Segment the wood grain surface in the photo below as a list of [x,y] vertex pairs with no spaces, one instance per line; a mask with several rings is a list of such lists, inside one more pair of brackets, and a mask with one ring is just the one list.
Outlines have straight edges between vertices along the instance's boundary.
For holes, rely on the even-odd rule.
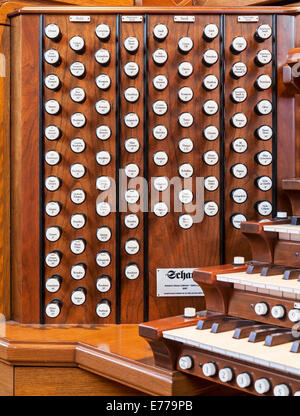
[[[176,371],[171,371],[153,366],[153,358],[150,348],[145,340],[138,336],[138,325],[21,325],[14,322],[8,322],[0,328],[5,337],[1,338],[0,353],[1,362],[14,367],[15,381],[15,394],[25,395],[29,394],[33,395],[44,394],[53,395],[67,391],[72,395],[80,395],[79,389],[82,388],[82,394],[88,394],[88,385],[91,385],[91,394],[101,394],[100,388],[108,394],[123,395],[133,394],[170,395],[193,395],[234,394],[230,389],[217,389],[213,383],[204,382],[190,378]],[[0,376],[0,383],[10,384],[6,366]],[[73,387],[70,385],[72,376],[77,378]],[[6,392],[11,394],[13,390],[6,388]],[[41,390],[40,384],[45,385],[45,389]],[[97,379],[91,375],[96,373]],[[121,384],[116,386],[113,382]]]

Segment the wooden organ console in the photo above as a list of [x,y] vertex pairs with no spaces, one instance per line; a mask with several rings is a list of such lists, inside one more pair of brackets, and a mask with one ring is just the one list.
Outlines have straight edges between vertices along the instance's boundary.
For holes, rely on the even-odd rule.
[[[283,81],[282,70],[288,51],[298,45],[298,8],[122,8],[26,7],[11,14],[11,108],[10,161],[9,165],[11,204],[6,211],[6,219],[11,227],[11,251],[6,255],[11,267],[7,281],[11,280],[11,319],[25,323],[134,323],[179,314],[187,303],[199,310],[205,306],[199,287],[190,281],[194,268],[231,261],[235,252],[249,257],[250,249],[246,241],[241,245],[239,228],[242,221],[272,218],[278,210],[289,209],[281,190],[281,178],[295,175],[294,149],[298,142],[295,126],[295,98]],[[203,208],[203,219],[196,209]]]
[[[140,334],[146,337],[152,348],[157,365],[169,368],[175,368],[186,373],[238,389],[252,394],[281,396],[300,395],[300,341],[299,337],[300,305],[300,271],[299,267],[300,243],[300,228],[299,224],[300,204],[300,179],[287,179],[282,182],[293,207],[293,215],[285,218],[282,212],[272,221],[250,222],[241,223],[241,232],[248,238],[252,251],[252,260],[246,262],[240,257],[235,257],[235,263],[199,269],[194,272],[194,279],[204,290],[206,302],[206,310],[189,317],[179,316],[140,325]],[[187,313],[191,313],[188,307]]]

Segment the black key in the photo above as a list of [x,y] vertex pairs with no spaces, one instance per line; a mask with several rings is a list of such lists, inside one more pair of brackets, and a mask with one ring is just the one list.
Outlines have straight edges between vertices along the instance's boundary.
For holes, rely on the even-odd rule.
[[265,340],[266,336],[271,334],[273,333],[286,332],[287,330],[286,328],[272,327],[268,329],[260,329],[256,331],[252,331],[250,334],[248,342],[254,342],[252,343],[259,342]]
[[284,344],[293,341],[295,337],[294,336],[292,332],[293,331],[286,331],[288,332],[278,333],[272,334],[267,336],[265,340],[265,345],[268,346],[274,346]]
[[283,274],[286,268],[285,266],[277,266],[273,265],[271,266],[263,267],[262,271],[261,272],[261,276],[271,276]]
[[298,340],[296,341],[294,341],[291,348],[290,352],[299,353],[300,353],[300,341]]
[[292,279],[296,279],[299,278],[300,274],[300,269],[287,269],[289,270],[285,270],[283,277],[283,279],[288,280]]
[[291,223],[291,225],[300,225],[300,217],[296,216],[292,216]]
[[256,261],[252,260],[254,261],[247,262],[248,266],[247,270],[246,271],[247,274],[251,274],[260,273],[265,266],[269,266],[271,264],[264,262]]
[[237,319],[227,316],[222,315],[220,316],[216,316],[205,318],[207,319],[199,320],[196,329],[198,329],[202,330],[211,328],[214,323],[219,322],[223,320],[230,319]]
[[256,330],[263,329],[273,328],[275,326],[263,324],[254,324],[256,325],[252,325],[240,328],[236,328],[236,329],[233,335],[233,338],[238,339],[246,338],[249,337],[250,333]]
[[214,323],[211,330],[212,333],[219,333],[229,331],[234,329],[238,327],[253,325],[256,323],[254,321],[239,319],[238,317],[237,319],[224,321],[218,323]]

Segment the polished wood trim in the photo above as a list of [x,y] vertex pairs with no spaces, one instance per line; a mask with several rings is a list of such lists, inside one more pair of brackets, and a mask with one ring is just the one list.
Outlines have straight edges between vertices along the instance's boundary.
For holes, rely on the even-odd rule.
[[13,366],[8,365],[0,362],[0,375],[1,373],[0,380],[0,395],[3,396],[12,396],[14,393],[14,371]]
[[9,144],[10,140],[10,28],[7,26],[0,26],[0,48],[1,52],[0,85],[0,159],[0,277],[0,313],[4,314],[7,320],[10,316],[10,198],[6,196],[10,195],[10,148]]
[[140,396],[146,394],[139,391],[102,377],[101,377],[79,368],[52,367],[54,368],[38,367],[22,367],[16,366],[14,369],[14,395],[17,396]]
[[[138,7],[132,8],[124,7],[120,8],[108,7],[81,7],[83,8],[65,6],[67,7],[43,7],[43,13],[61,14],[66,13],[66,11],[74,13],[97,13],[101,12],[102,14],[109,13],[123,13],[138,14],[142,13],[161,14],[171,14],[183,12],[186,14],[218,14],[222,13],[239,14],[242,12],[248,14],[274,14],[272,13],[281,14],[295,14],[299,13],[300,9],[299,7],[248,7],[244,8],[240,7],[178,7],[175,9],[168,7]],[[35,7],[25,7],[9,14],[10,17],[19,14],[31,14],[40,13],[42,9]]]
[[[13,22],[11,43],[12,49],[12,83],[11,118],[11,163],[14,168],[11,173],[11,216],[13,220],[11,226],[11,254],[12,258],[11,269],[13,308],[12,314],[15,319],[21,322],[39,322],[40,318],[39,313],[40,298],[39,293],[39,178],[39,142],[38,138],[39,126],[39,68],[36,64],[39,60],[39,40],[35,29],[39,24],[39,16],[35,15],[33,21],[30,16],[20,16]],[[30,304],[27,299],[31,299]]]
[[[0,348],[0,363],[16,367],[37,368],[45,369],[45,375],[51,366],[54,374],[60,367],[62,375],[64,370],[67,378],[72,369],[79,368],[88,372],[112,381],[147,394],[156,395],[188,395],[211,394],[216,391],[213,383],[205,383],[201,380],[192,380],[187,376],[176,371],[155,367],[151,351],[147,343],[143,338],[138,336],[138,325],[23,325],[13,322],[8,322],[1,327]],[[24,372],[24,382],[28,383],[35,372]],[[31,386],[25,385],[23,390],[18,390],[27,394]],[[2,382],[0,372],[0,388]],[[36,394],[41,391],[37,387]],[[66,389],[70,388],[66,383]],[[53,391],[48,393],[53,395]]]

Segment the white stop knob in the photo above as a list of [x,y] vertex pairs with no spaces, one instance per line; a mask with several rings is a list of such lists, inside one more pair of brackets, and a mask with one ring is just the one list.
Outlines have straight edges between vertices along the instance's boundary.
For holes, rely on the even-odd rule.
[[184,317],[187,318],[191,318],[196,316],[196,309],[192,307],[188,307],[184,308]]
[[234,259],[233,263],[237,265],[240,265],[238,264],[243,265],[245,262],[245,258],[240,256],[235,256]]
[[279,384],[274,387],[273,392],[274,396],[288,396],[290,395],[290,391],[288,386],[285,384]]
[[262,316],[267,314],[268,310],[268,306],[265,302],[261,302],[256,304],[254,309],[256,314]]
[[272,306],[271,312],[272,316],[277,319],[278,319],[282,318],[285,314],[285,308],[281,305],[277,305],[273,307]]
[[245,388],[249,386],[250,386],[251,382],[251,378],[249,374],[247,373],[242,373],[238,375],[236,379],[237,385],[241,388]]
[[207,363],[205,363],[202,367],[202,371],[203,373],[206,377],[210,377],[215,375],[217,371],[217,368],[215,364],[211,362]]
[[193,359],[189,356],[184,356],[179,359],[179,367],[184,370],[189,369],[193,367]]
[[292,322],[296,322],[300,321],[300,310],[296,309],[293,309],[289,311],[288,316],[290,321]]
[[224,368],[219,371],[219,379],[223,382],[228,382],[232,380],[233,378],[233,371],[228,367]]
[[268,379],[264,378],[259,378],[255,383],[254,387],[256,392],[260,394],[262,394],[266,393],[270,390],[271,386],[271,385]]

